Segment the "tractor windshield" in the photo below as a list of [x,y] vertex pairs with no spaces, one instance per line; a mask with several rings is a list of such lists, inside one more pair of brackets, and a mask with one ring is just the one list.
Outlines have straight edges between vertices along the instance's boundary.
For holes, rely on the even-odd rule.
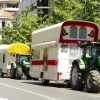
[[94,46],[92,49],[92,56],[100,56],[100,47]]
[[28,55],[21,55],[20,58],[20,62],[24,60],[25,61],[29,62],[30,60],[30,56]]

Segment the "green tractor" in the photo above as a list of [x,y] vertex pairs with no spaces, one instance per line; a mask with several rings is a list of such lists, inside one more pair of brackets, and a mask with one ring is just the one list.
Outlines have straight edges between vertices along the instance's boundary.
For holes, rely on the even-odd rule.
[[31,78],[29,74],[30,63],[31,55],[29,54],[17,54],[16,57],[16,61],[13,63],[11,65],[10,77],[13,79],[30,79]]
[[78,43],[78,45],[81,49],[82,47],[83,53],[82,57],[77,59],[72,62],[70,82],[71,82],[71,88],[74,90],[78,90],[82,91],[86,86],[86,90],[91,93],[98,93],[100,90],[100,43],[98,42],[88,42],[84,43]]

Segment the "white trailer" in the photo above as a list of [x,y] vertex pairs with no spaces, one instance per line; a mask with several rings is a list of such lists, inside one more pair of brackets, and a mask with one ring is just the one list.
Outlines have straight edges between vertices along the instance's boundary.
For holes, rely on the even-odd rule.
[[[25,55],[29,54],[30,56],[30,47],[25,44],[21,43],[14,43],[12,44],[7,45],[5,44],[0,45],[0,77],[3,77],[5,73],[6,74],[9,75],[12,79],[12,72],[15,77],[15,72],[14,71],[16,70],[13,70],[17,68],[13,68],[14,66],[13,65],[16,60],[17,59],[18,60],[16,57],[19,55],[17,54],[21,55]],[[20,59],[25,59],[23,57]]]
[[31,47],[32,51],[32,55],[33,57],[31,61],[31,65],[29,73],[31,77],[36,78],[40,78],[42,79],[42,83],[46,85],[47,84],[48,84],[51,79],[51,81],[62,82],[66,82],[68,83],[70,79],[70,70],[72,65],[72,61],[75,59],[76,59],[82,55],[82,50],[78,47],[77,46],[77,42],[79,41],[81,42],[98,41],[98,39],[100,32],[100,25],[97,24],[92,22],[84,21],[64,21],[66,22],[59,23],[45,28],[34,31],[31,35],[32,43]]
[[10,75],[11,62],[12,64],[16,59],[16,55],[14,54],[8,53],[8,51],[7,51],[9,46],[11,45],[7,45],[3,44],[5,45],[0,45],[0,77],[3,77],[4,75],[5,74]]

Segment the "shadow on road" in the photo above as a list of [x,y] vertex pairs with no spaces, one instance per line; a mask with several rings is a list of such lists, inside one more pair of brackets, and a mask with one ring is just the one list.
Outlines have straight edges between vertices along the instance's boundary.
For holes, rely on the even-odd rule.
[[[47,85],[43,85],[41,81],[35,81],[34,79],[32,83],[32,81],[30,82],[21,82],[23,83],[35,85],[41,86],[44,87],[42,86],[49,87],[60,88],[68,90],[73,92],[77,92],[80,93],[78,92],[82,93],[91,94],[87,92],[85,87],[83,91],[73,90],[71,88],[64,84],[59,83],[51,82]],[[92,93],[95,94],[99,94],[97,93]]]
[[69,86],[68,88],[65,84],[55,83],[51,82],[47,85],[42,85],[41,81],[37,82],[39,81],[35,81],[31,82],[21,82],[23,83],[35,85],[41,86],[44,87],[42,86],[49,87],[60,88],[65,89],[69,91],[76,92],[80,92],[87,93],[86,89],[85,89],[82,91],[72,90]]
[[50,87],[63,88],[69,88],[67,85],[59,83],[51,82],[47,85],[43,85],[41,81],[37,81],[33,80],[33,82],[21,82],[23,83],[36,85],[43,86]]

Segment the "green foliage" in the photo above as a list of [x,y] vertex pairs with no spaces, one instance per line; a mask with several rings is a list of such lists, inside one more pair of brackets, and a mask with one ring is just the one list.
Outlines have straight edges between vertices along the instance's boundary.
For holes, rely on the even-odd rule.
[[55,23],[56,23],[68,20],[74,20],[78,19],[80,14],[79,11],[81,9],[81,5],[75,0],[62,0],[62,2],[59,0],[52,0],[54,1],[52,5],[51,6],[53,10],[53,18],[52,18],[54,22]]
[[51,6],[53,10],[53,18],[52,16],[53,23],[56,23],[68,20],[82,20],[96,22],[100,24],[100,4],[99,0],[62,0],[62,2],[59,0],[53,0],[53,4]]
[[83,20],[95,22],[100,24],[100,1],[98,0],[80,0],[84,2],[81,2],[80,6],[81,5],[80,15],[81,13],[81,19]]
[[39,16],[36,14],[28,13],[29,9],[29,7],[25,7],[22,12],[23,13],[19,13],[18,11],[17,16],[15,19],[10,19],[12,23],[13,27],[8,26],[4,28],[3,36],[3,40],[0,42],[3,44],[9,44],[18,42],[23,43],[30,45],[30,38],[31,34],[34,30],[39,29],[45,27],[49,25],[51,25],[49,19],[47,19],[47,15],[43,16],[42,15],[43,13],[41,9],[39,13],[40,16]]
[[18,42],[24,43],[30,45],[30,36],[33,31],[38,29],[46,27],[51,25],[56,24],[63,21],[70,20],[82,20],[95,22],[99,24],[100,24],[100,6],[99,8],[100,2],[99,4],[98,0],[62,0],[62,3],[61,0],[51,0],[54,2],[51,5],[52,9],[52,11],[51,9],[52,14],[48,16],[48,15],[43,16],[43,12],[41,9],[40,12],[37,14],[39,15],[35,14],[29,13],[30,8],[26,6],[20,14],[18,11],[16,18],[14,19],[10,19],[13,25],[13,27],[12,28],[8,26],[4,28],[3,39],[1,42],[3,44],[9,44],[13,43]]

